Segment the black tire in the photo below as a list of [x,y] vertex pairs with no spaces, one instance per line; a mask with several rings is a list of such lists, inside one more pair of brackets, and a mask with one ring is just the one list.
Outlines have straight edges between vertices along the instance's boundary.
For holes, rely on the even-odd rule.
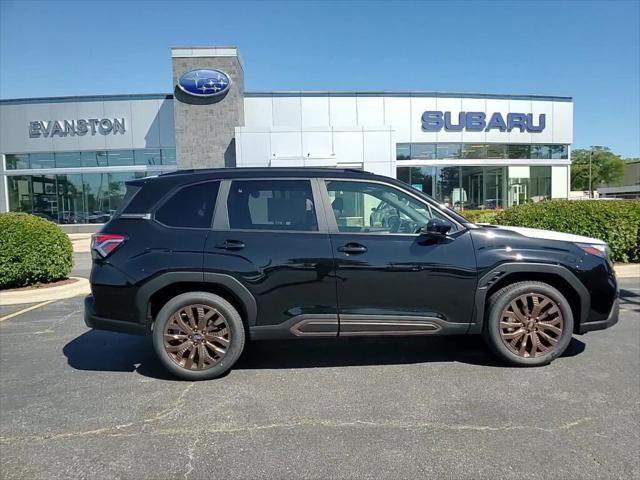
[[[245,342],[245,330],[241,317],[236,309],[225,299],[217,295],[206,292],[188,292],[174,297],[164,305],[158,314],[155,321],[152,335],[154,348],[162,364],[170,373],[182,379],[193,381],[217,378],[225,373],[233,366],[240,356],[243,350]],[[216,362],[202,369],[189,369],[179,365],[165,347],[165,329],[174,315],[182,309],[194,305],[202,305],[215,310],[225,323],[228,331],[228,343],[225,354]]]
[[[496,292],[490,297],[483,329],[483,337],[486,342],[493,352],[512,366],[529,367],[546,365],[562,354],[570,343],[572,335],[574,322],[571,308],[567,300],[557,289],[543,282],[531,281],[524,281],[508,285]],[[512,303],[517,300],[522,304],[522,298],[527,295],[540,296],[535,298],[545,298],[552,302],[552,306],[537,314],[542,316],[548,311],[552,311],[554,302],[559,314],[550,314],[544,318],[545,322],[537,322],[537,318],[524,316],[521,311],[517,314],[525,317],[524,321],[515,318],[511,319]],[[549,330],[549,324],[545,318],[554,318],[554,322],[561,327],[561,333]],[[505,329],[500,325],[503,320],[507,321],[522,322],[513,324],[522,326]],[[512,350],[520,350],[525,342],[525,351],[522,355]],[[509,336],[513,334],[514,338],[509,339],[503,338],[503,334]],[[526,332],[515,339],[521,329]],[[555,343],[550,342],[547,337],[553,337]],[[527,348],[533,352],[535,345],[535,353],[526,352]],[[525,335],[530,343],[526,346]],[[534,308],[530,308],[529,313],[535,312]],[[517,349],[511,342],[516,342]]]

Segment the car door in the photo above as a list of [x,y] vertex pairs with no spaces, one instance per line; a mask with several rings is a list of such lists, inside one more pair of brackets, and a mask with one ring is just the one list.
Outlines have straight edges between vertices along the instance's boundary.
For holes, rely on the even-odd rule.
[[333,257],[324,210],[315,208],[321,202],[317,180],[305,178],[271,178],[251,179],[240,178],[224,181],[221,188],[214,226],[207,239],[204,258],[205,277],[211,273],[230,274],[247,289],[256,302],[257,317],[251,331],[253,338],[279,337],[289,335],[317,335],[336,336],[338,323]]
[[[321,186],[324,197],[335,260],[340,324],[340,335],[399,334],[422,334],[445,330],[455,333],[465,332],[472,318],[476,281],[476,264],[470,233],[439,210],[418,197],[393,185],[371,180],[337,179],[326,179]],[[446,237],[438,241],[432,241],[415,232],[435,216],[450,222],[452,229]],[[371,210],[389,212],[384,222],[371,223]]]

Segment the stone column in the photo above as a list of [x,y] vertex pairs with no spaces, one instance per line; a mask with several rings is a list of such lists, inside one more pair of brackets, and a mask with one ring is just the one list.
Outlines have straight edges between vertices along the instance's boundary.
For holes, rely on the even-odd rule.
[[[177,165],[179,169],[232,167],[236,167],[234,128],[244,126],[244,82],[243,69],[236,47],[208,47],[206,48],[172,48],[172,60],[174,95],[174,107]],[[223,71],[231,80],[230,88],[219,96],[203,97],[193,96],[178,88],[178,83],[181,76],[191,70],[208,69]]]

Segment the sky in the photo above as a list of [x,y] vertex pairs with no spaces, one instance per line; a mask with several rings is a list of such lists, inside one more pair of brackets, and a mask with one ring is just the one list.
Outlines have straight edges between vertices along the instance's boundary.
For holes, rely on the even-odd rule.
[[574,148],[588,148],[592,145],[607,146],[624,157],[640,157],[640,0],[618,1],[476,1],[424,2],[346,1],[339,2],[145,1],[24,1],[0,0],[0,98],[11,98],[142,93],[172,93],[170,48],[177,46],[238,46],[245,66],[245,88],[249,91],[293,90],[345,90],[430,91],[529,94],[571,96],[574,100]]

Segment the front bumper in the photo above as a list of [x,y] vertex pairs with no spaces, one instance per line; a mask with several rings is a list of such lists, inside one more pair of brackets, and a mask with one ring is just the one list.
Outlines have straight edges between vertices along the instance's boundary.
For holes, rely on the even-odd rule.
[[85,296],[84,305],[84,320],[86,325],[91,328],[99,330],[104,330],[137,335],[146,335],[150,333],[145,325],[127,321],[117,320],[100,317],[95,314],[95,303],[92,295]]
[[619,318],[619,298],[617,294],[613,305],[610,313],[607,319],[603,320],[595,321],[591,322],[587,322],[580,324],[578,333],[583,334],[592,331],[600,330],[608,328],[614,325],[618,322]]

